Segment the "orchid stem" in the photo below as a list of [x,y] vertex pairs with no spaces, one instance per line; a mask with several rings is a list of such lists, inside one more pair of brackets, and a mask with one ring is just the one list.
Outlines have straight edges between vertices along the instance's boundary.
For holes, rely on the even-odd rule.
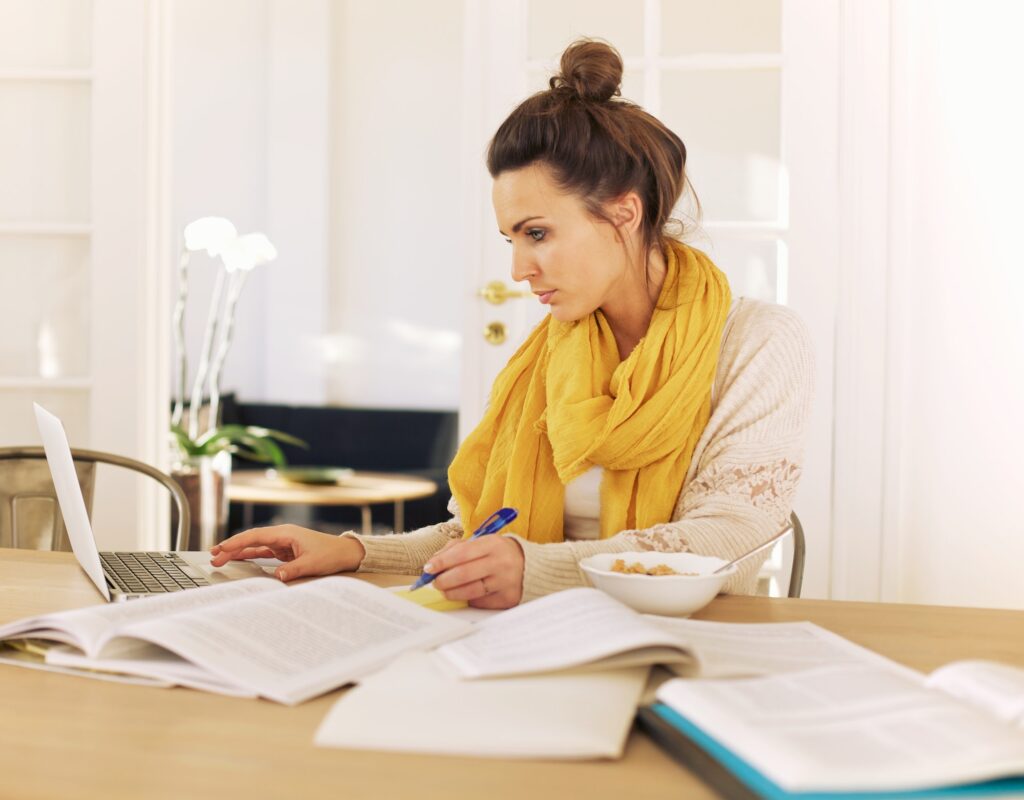
[[[197,372],[191,395],[189,419],[189,437],[194,441],[199,437],[199,419],[202,400],[202,392],[210,367],[210,361],[214,345],[214,341],[217,331],[224,280],[226,269],[219,269],[216,276]],[[216,418],[211,415],[209,423],[211,427],[216,425]]]
[[188,295],[188,266],[190,259],[190,253],[183,248],[179,259],[178,280],[178,296],[173,315],[175,343],[178,353],[178,364],[179,368],[175,396],[175,402],[171,420],[173,426],[179,426],[183,416],[188,372],[184,325],[185,308]]
[[209,383],[210,397],[210,421],[212,426],[217,426],[220,407],[220,381],[222,369],[233,338],[235,316],[237,303],[249,271],[242,270],[236,272],[232,275],[225,307],[220,346],[217,353],[210,375]]

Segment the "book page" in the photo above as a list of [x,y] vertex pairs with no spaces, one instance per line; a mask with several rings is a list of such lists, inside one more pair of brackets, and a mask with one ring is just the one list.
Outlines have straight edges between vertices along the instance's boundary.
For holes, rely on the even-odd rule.
[[657,697],[788,791],[897,791],[989,779],[1024,771],[1024,733],[943,694],[925,689],[922,681],[867,665],[845,665],[752,679],[671,681],[660,687]]
[[407,653],[342,696],[320,725],[315,738],[316,745],[357,749],[503,758],[559,759],[615,758],[621,755],[648,669],[644,667],[583,673],[570,670],[544,675],[467,682],[452,674],[436,653]]
[[76,674],[86,677],[95,677],[100,674],[115,674],[147,677],[155,679],[165,686],[181,686],[236,697],[257,697],[256,693],[221,680],[204,669],[156,645],[131,639],[118,639],[115,646],[105,647],[103,658],[91,658],[72,648],[61,645],[49,648],[45,656],[45,665],[72,668]]
[[703,678],[730,677],[750,677],[799,671],[813,667],[847,664],[874,664],[919,677],[917,673],[810,622],[766,623],[729,623],[655,616],[645,616],[652,622],[671,632],[680,640],[688,644],[699,662],[699,675]]
[[926,686],[943,691],[1020,728],[1024,728],[1024,669],[992,661],[974,660],[955,662],[938,669],[926,678]]
[[174,652],[225,680],[250,689],[265,697],[287,704],[295,704],[360,678],[405,650],[427,648],[472,631],[472,624],[415,605],[387,591],[354,578],[326,577],[284,591],[245,597],[212,609],[205,608],[124,627],[122,633],[149,641]]
[[4,664],[35,669],[48,672],[53,672],[113,682],[164,688],[172,687],[173,682],[152,677],[125,674],[117,672],[95,671],[88,671],[75,667],[69,667],[46,663],[45,656],[13,648],[4,643],[0,643],[0,664]]
[[[602,592],[591,588],[576,588],[555,593],[516,607],[476,624],[474,633],[441,648],[439,652],[465,677],[474,678],[536,673],[584,665],[607,657],[653,648],[649,654],[640,657],[640,663],[691,662],[693,658],[674,636],[647,621],[633,610]],[[617,664],[629,663],[620,659]]]
[[113,635],[119,626],[165,616],[194,608],[208,606],[233,598],[266,591],[283,590],[285,586],[274,579],[252,578],[144,598],[121,603],[107,603],[25,619],[0,627],[0,639],[23,637],[47,639],[77,646],[88,655],[98,655],[103,643]]

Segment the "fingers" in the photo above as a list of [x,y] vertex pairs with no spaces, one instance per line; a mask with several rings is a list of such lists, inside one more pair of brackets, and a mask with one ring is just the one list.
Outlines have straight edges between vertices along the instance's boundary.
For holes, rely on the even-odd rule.
[[515,540],[497,536],[493,536],[474,540],[463,540],[434,554],[424,569],[436,574],[435,585],[448,599],[469,601],[471,605],[483,608],[507,608],[517,604],[521,601],[524,566],[522,549]]
[[434,581],[436,588],[445,593],[447,598],[453,600],[469,600],[484,596],[490,591],[485,587],[486,579],[490,575],[493,582],[497,582],[497,577],[493,575],[494,565],[489,558],[478,558],[450,568],[441,573]]
[[256,546],[258,547],[249,547],[231,555],[231,560],[239,560],[257,558],[276,558],[277,556],[274,550],[268,547]]
[[294,537],[277,526],[252,529],[235,535],[210,548],[212,566],[222,566],[229,561],[257,557],[268,557],[244,554],[256,550],[271,549],[273,557],[281,558],[282,554],[290,557],[297,556]]

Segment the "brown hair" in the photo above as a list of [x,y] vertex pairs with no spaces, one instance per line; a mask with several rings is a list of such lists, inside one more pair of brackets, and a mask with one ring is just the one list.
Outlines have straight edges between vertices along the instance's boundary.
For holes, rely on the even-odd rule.
[[642,242],[645,254],[671,237],[664,231],[670,214],[689,182],[685,173],[686,149],[681,139],[658,120],[635,103],[619,98],[623,67],[619,53],[608,43],[582,38],[572,43],[562,54],[559,74],[549,80],[549,89],[534,94],[519,105],[498,128],[487,150],[487,167],[492,177],[539,162],[547,166],[560,187],[579,196],[593,215],[613,225],[602,209],[603,203],[635,190],[643,201]]

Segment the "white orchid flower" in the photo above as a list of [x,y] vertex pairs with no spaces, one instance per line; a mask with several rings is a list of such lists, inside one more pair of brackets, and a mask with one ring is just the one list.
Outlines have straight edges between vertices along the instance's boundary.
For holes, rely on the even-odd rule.
[[257,232],[239,236],[225,246],[220,254],[227,272],[240,272],[249,271],[261,264],[274,260],[277,256],[276,249],[265,235]]
[[238,239],[237,231],[234,225],[226,218],[218,217],[202,217],[188,224],[184,230],[184,236],[185,248],[190,251],[206,250],[211,257],[215,257],[221,254],[226,247]]

